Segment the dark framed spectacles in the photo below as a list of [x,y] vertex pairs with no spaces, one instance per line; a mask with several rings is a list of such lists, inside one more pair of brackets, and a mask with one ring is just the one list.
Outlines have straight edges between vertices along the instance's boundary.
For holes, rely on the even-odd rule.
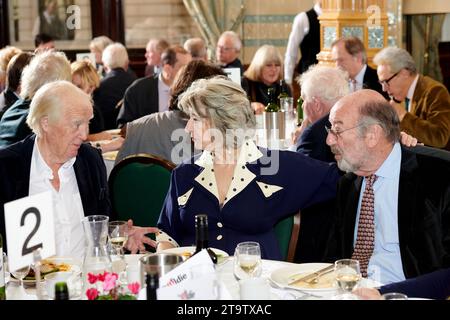
[[378,82],[382,85],[389,86],[389,82],[399,74],[401,70],[400,70],[390,77],[388,79],[380,81]]
[[342,134],[343,133],[350,130],[357,128],[363,125],[361,123],[353,127],[341,130],[337,130],[327,126],[325,126],[325,131],[326,129],[327,134],[331,134],[336,138],[340,138]]

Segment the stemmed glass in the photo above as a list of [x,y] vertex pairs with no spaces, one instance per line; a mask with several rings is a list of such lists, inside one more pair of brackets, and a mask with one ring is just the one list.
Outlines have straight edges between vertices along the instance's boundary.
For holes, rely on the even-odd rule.
[[19,286],[20,296],[22,297],[26,295],[26,292],[23,284],[23,280],[30,271],[30,265],[28,265],[24,267],[10,272],[18,281],[19,279]]
[[126,221],[113,221],[109,222],[109,234],[110,242],[112,247],[115,251],[117,255],[123,258],[124,254],[124,250],[123,249],[128,239],[128,225]]
[[234,256],[235,260],[234,267],[234,274],[236,278],[240,279],[244,279],[254,277],[258,277],[262,274],[261,261],[261,253],[259,243],[255,242],[243,242],[238,244],[235,250]]
[[334,266],[335,278],[341,293],[339,296],[339,299],[354,299],[357,297],[351,293],[358,283],[361,278],[360,266],[358,260],[350,259],[342,259],[336,261]]

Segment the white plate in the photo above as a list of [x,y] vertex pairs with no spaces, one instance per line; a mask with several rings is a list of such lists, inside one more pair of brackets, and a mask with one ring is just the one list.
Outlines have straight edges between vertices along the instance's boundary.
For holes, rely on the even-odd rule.
[[[70,266],[70,271],[79,272],[81,272],[81,260],[69,257],[51,257],[43,260],[48,261],[55,263],[56,264],[66,264]],[[23,281],[24,285],[28,286],[32,286],[36,284],[36,280],[34,278],[33,280],[29,279],[24,279]],[[19,280],[18,280],[12,276],[10,276],[10,281],[13,282],[19,282]],[[44,278],[45,277],[41,276],[41,282],[44,282]]]
[[337,289],[336,288],[334,282],[334,276],[333,272],[325,275],[319,278],[319,282],[316,288],[307,286],[302,286],[301,283],[290,285],[288,284],[291,282],[294,275],[303,274],[307,275],[330,265],[332,264],[327,263],[305,263],[303,264],[299,264],[295,266],[284,267],[273,271],[270,276],[271,280],[281,287],[294,289],[302,291],[321,292],[333,291]]
[[[332,264],[328,263],[305,263],[293,266],[285,267],[275,270],[270,274],[270,279],[280,287],[293,289],[308,292],[323,292],[323,293],[335,291],[337,287],[334,280],[334,272],[331,272],[319,278],[319,283],[316,287],[304,286],[300,283],[289,285],[289,283],[293,280],[293,276],[304,273],[306,275],[315,272]],[[380,283],[370,279],[362,278],[357,287],[371,288],[374,287],[380,287]]]
[[[162,250],[161,252],[168,253],[172,253],[181,255],[185,258],[187,258],[189,257],[185,254],[190,252],[191,256],[193,252],[194,254],[196,247],[194,246],[186,246],[184,247],[179,247]],[[213,248],[211,248],[214,252],[222,257],[227,257],[230,255],[224,251],[219,249]]]

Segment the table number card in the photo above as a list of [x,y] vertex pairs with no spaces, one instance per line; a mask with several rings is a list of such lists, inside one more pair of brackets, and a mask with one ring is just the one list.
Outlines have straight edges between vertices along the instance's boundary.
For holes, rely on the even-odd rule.
[[33,259],[33,251],[40,248],[42,258],[46,258],[55,254],[55,241],[53,209],[51,192],[45,192],[10,202],[4,204],[5,214],[5,223],[7,240],[8,258],[10,270],[16,270],[34,262]]
[[214,265],[209,255],[205,249],[190,258],[179,266],[163,276],[159,279],[160,287],[157,292],[158,299],[161,300],[171,299],[180,300],[217,299],[219,289]]

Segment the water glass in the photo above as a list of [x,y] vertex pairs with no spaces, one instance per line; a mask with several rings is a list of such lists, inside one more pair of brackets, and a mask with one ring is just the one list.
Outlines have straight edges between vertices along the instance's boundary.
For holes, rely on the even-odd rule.
[[288,120],[295,117],[294,109],[293,104],[293,98],[291,97],[283,97],[285,98],[280,98],[280,108],[285,111],[285,114]]
[[234,274],[236,278],[241,279],[245,279],[254,277],[258,277],[262,274],[261,259],[261,252],[260,248],[259,243],[255,242],[243,242],[238,244],[235,250],[234,257]]

